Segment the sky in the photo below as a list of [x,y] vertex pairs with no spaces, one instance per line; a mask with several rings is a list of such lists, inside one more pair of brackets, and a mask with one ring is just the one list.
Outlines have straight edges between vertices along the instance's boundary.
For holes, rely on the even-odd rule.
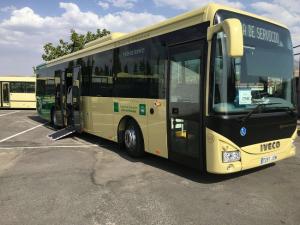
[[[211,1],[207,0],[47,0],[0,0],[0,75],[29,75],[33,74],[33,67],[39,64],[43,63],[41,56],[43,52],[43,45],[48,42],[56,43],[61,38],[68,40],[71,28],[80,33],[84,33],[87,31],[91,31],[95,32],[97,28],[101,29],[105,28],[113,32],[130,32],[142,27],[156,23],[185,12],[205,5]],[[274,19],[288,26],[291,32],[294,46],[300,44],[300,0],[215,0],[214,2],[235,7],[247,11]]]

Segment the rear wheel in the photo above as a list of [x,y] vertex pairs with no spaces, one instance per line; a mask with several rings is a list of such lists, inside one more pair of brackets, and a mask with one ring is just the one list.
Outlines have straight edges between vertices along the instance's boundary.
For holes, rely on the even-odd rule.
[[144,155],[144,144],[142,134],[139,127],[138,126],[134,121],[129,121],[124,132],[124,143],[125,147],[129,154],[130,155],[133,157],[140,157]]

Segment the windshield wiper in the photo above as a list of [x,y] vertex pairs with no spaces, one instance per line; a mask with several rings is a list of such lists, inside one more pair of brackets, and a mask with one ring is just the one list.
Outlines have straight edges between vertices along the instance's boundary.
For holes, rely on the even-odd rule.
[[287,107],[288,106],[284,106],[282,107],[276,107],[276,109],[284,109],[285,112],[289,113],[289,115],[294,116],[295,114],[295,110],[294,112],[295,108]]
[[250,118],[252,114],[258,111],[262,111],[260,110],[265,109],[266,106],[269,105],[273,105],[282,104],[280,103],[261,103],[259,104],[255,107],[244,117],[240,120],[242,123],[242,124],[246,123],[249,118]]

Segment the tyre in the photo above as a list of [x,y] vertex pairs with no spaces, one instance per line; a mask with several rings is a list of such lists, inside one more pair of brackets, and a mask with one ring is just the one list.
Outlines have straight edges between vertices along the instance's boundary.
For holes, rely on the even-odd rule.
[[125,147],[128,152],[130,156],[135,157],[142,157],[144,154],[144,143],[141,131],[138,125],[133,121],[129,121],[124,132],[124,143]]

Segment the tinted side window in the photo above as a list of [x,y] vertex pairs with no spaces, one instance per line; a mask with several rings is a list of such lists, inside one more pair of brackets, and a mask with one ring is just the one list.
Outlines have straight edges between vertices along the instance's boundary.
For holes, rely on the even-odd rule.
[[26,84],[25,82],[26,88],[26,93],[35,93],[35,83],[33,82],[27,82]]
[[166,49],[163,43],[159,37],[155,37],[148,41],[147,45],[150,48],[149,53],[147,59],[147,68],[148,74],[152,77],[149,81],[150,85],[149,87],[148,96],[151,98],[161,98],[159,99],[165,98],[165,73],[166,53]]
[[56,91],[54,79],[47,79],[46,82],[46,86],[45,90],[46,88],[45,92],[47,92],[44,94],[49,95],[53,95],[54,97],[55,93],[55,89]]
[[159,42],[156,42],[152,40],[148,40],[136,43],[121,47],[115,50],[115,59],[114,63],[116,80],[115,83],[115,93],[117,97],[144,98],[155,98],[162,97],[163,99],[164,93],[163,89],[164,83],[164,51],[161,47]]
[[48,67],[47,73],[48,79],[46,79],[46,95],[53,95],[54,97],[55,93],[55,89],[56,90],[54,78],[55,72],[55,68],[53,67],[49,68]]
[[35,91],[35,83],[33,82],[11,82],[10,85],[10,92],[13,93],[34,93]]
[[115,64],[116,68],[115,74],[116,78],[115,89],[115,93],[117,97],[131,97],[136,98],[141,97],[139,98],[147,97],[147,91],[148,87],[147,86],[148,82],[146,74],[147,74],[146,62],[147,56],[147,50],[145,44],[141,43],[136,43],[116,49],[115,54]]
[[91,86],[92,95],[95,96],[111,97],[112,95],[113,82],[112,71],[112,59],[113,57],[112,52],[114,51],[107,51],[105,52],[97,53],[93,58],[93,67],[91,80],[92,88]]
[[45,82],[45,80],[41,80],[37,79],[37,93],[35,93],[39,96],[41,96],[45,95],[45,85],[46,87]]
[[90,88],[91,90],[91,78],[93,69],[92,62],[92,57],[88,57],[84,59],[82,64],[81,67],[82,76],[81,79],[81,92],[82,96],[89,96],[91,93]]
[[13,93],[25,93],[25,83],[21,82],[11,82],[10,85],[10,92]]

